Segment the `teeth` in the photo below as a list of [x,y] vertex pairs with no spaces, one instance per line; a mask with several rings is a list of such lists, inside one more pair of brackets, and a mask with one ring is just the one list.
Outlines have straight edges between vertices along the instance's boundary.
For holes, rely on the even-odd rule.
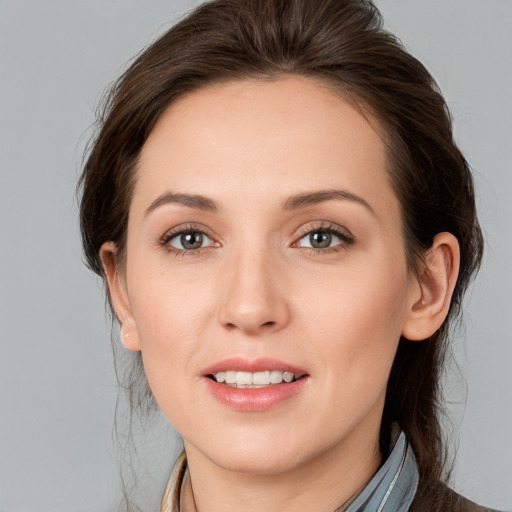
[[244,388],[256,388],[265,387],[283,383],[281,382],[289,383],[296,379],[293,373],[285,371],[286,372],[278,371],[249,372],[235,371],[228,371],[224,372],[219,372],[214,375],[215,380],[220,383],[225,383],[231,387]]
[[249,372],[237,372],[236,375],[236,381],[235,381],[237,385],[249,385],[253,384],[252,379],[252,374]]
[[236,383],[236,373],[238,372],[232,371],[228,371],[226,372],[225,373],[225,382],[228,384],[232,384]]
[[292,381],[294,377],[292,373],[288,372],[284,372],[283,375],[283,380],[287,383],[293,382]]
[[269,385],[271,382],[271,378],[269,370],[264,372],[257,372],[253,374],[252,375],[252,384],[259,385]]
[[271,383],[274,384],[278,384],[282,382],[283,376],[283,372],[277,371],[271,371],[270,374]]

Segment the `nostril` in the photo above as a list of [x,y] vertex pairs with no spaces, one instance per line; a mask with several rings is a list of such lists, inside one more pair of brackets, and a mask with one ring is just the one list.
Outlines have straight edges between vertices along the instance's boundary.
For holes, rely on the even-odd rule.
[[[258,326],[260,327],[249,328],[246,326],[244,330],[257,332],[259,330],[264,331],[273,329],[277,324],[277,322],[273,321],[269,321],[263,323]],[[239,328],[236,323],[230,322],[224,324],[224,327],[229,331],[235,330]]]

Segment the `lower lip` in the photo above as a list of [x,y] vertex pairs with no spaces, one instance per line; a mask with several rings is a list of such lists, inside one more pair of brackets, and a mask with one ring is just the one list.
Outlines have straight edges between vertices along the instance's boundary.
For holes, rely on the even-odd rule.
[[218,383],[210,378],[205,378],[207,387],[210,393],[222,404],[234,410],[246,412],[261,412],[269,410],[298,394],[304,387],[307,380],[307,376],[303,377],[290,383],[285,383],[262,388],[236,388]]

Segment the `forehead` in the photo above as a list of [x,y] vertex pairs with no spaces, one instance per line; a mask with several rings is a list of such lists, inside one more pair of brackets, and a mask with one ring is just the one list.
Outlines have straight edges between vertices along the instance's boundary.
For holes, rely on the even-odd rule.
[[386,149],[375,126],[352,105],[329,87],[319,82],[300,77],[289,77],[276,80],[251,80],[218,84],[204,88],[180,98],[164,112],[144,145],[139,162],[134,201],[143,194],[146,202],[166,189],[174,191],[187,191],[227,199],[234,189],[245,194],[247,200],[259,193],[285,195],[294,187],[294,192],[323,188],[346,188],[357,194],[364,193],[374,200],[383,195],[393,195],[386,172],[387,162]]

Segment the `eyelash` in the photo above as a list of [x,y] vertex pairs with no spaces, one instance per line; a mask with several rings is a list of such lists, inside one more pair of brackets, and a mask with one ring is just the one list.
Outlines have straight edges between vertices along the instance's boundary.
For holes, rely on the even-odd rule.
[[[346,229],[330,223],[322,223],[317,225],[307,227],[300,232],[295,240],[290,247],[298,248],[309,251],[314,254],[322,254],[338,252],[344,250],[355,243],[355,237]],[[177,256],[198,256],[205,250],[213,246],[219,247],[221,245],[202,227],[191,224],[176,228],[166,233],[159,242],[160,246],[164,247],[166,251]],[[176,248],[171,245],[171,240],[187,234],[198,234],[208,237],[212,243],[204,247],[189,250]],[[301,240],[307,236],[320,232],[336,236],[341,242],[331,247],[321,248],[307,247],[298,245]]]

